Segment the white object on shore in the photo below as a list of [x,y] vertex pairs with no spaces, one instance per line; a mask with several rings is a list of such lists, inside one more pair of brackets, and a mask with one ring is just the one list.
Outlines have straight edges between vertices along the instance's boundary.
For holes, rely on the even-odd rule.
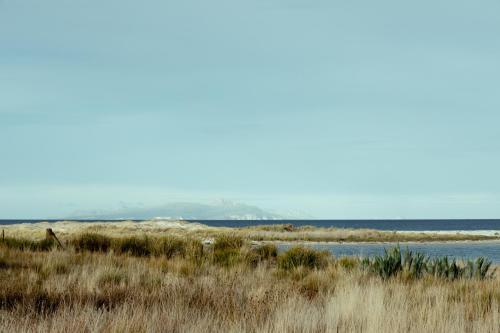
[[202,241],[203,245],[212,245],[214,243],[214,239],[205,239]]

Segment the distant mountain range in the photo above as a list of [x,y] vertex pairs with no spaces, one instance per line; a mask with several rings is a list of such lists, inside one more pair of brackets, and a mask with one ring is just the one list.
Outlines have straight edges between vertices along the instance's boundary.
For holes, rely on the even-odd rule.
[[153,219],[194,220],[217,220],[221,219],[230,220],[271,220],[311,218],[305,214],[293,213],[280,214],[272,212],[266,211],[258,207],[225,200],[221,200],[213,204],[191,203],[185,202],[166,204],[161,206],[144,208],[128,208],[112,211],[107,211],[79,212],[67,218],[74,219],[135,219],[140,220]]

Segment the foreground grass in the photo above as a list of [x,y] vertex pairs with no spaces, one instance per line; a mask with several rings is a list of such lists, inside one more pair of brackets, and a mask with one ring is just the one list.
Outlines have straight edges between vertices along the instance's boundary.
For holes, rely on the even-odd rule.
[[[251,246],[238,236],[219,235],[211,246],[203,246],[195,239],[173,237],[159,238],[109,238],[102,235],[85,234],[68,239],[65,250],[37,246],[38,242],[31,243],[14,239],[0,245],[0,332],[286,332],[498,332],[500,325],[500,280],[488,266],[484,275],[462,275],[455,278],[433,273],[431,260],[416,274],[409,274],[420,261],[418,254],[406,254],[392,250],[385,255],[367,262],[354,258],[333,258],[327,253],[304,248],[294,248],[279,255],[273,245]],[[468,264],[454,263],[464,269]]]

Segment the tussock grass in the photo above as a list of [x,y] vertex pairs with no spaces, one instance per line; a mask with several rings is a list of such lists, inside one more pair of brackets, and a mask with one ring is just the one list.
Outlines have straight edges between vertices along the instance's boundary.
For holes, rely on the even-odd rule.
[[70,243],[77,252],[107,252],[111,250],[118,254],[129,254],[135,256],[164,256],[167,258],[171,258],[179,256],[183,258],[188,257],[194,259],[203,257],[203,246],[200,241],[193,239],[187,239],[175,236],[157,237],[158,238],[140,237],[114,238],[94,233],[85,233],[72,239]]
[[237,250],[241,248],[244,244],[243,238],[239,236],[231,235],[220,235],[215,238],[214,246],[213,244],[214,251],[221,250]]
[[149,256],[152,252],[153,247],[149,238],[145,237],[128,237],[124,238],[120,238],[114,239],[113,238],[112,247],[116,253],[123,254],[127,254],[140,257],[143,256]]
[[263,244],[252,248],[244,252],[244,260],[248,265],[252,267],[256,267],[260,264],[266,262],[270,262],[274,263],[278,255],[278,250],[275,244]]
[[275,244],[264,244],[258,246],[253,249],[254,252],[259,256],[260,260],[268,260],[276,258],[278,255],[278,250]]
[[342,257],[337,260],[337,264],[344,269],[348,271],[350,271],[358,267],[360,263],[359,259],[358,258],[350,257]]
[[110,249],[111,245],[111,238],[106,236],[94,233],[85,233],[77,237],[72,240],[71,243],[74,247],[76,251],[81,251],[102,252],[106,252]]
[[329,252],[315,250],[311,248],[297,246],[292,248],[278,256],[278,267],[285,270],[289,270],[294,269],[298,267],[303,267],[312,269],[316,269],[323,268],[327,265],[329,256]]
[[[500,280],[486,259],[456,264],[466,272],[456,280],[423,268],[422,262],[434,266],[434,261],[413,253],[393,249],[380,259],[397,272],[386,278],[370,268],[377,260],[364,261],[349,257],[336,259],[326,253],[307,248],[294,248],[279,254],[273,245],[250,246],[245,240],[225,237],[205,247],[197,240],[161,238],[110,239],[111,245],[107,252],[93,246],[75,251],[76,245],[69,244],[65,250],[54,248],[50,252],[0,244],[0,332],[248,332],[497,332],[500,325]],[[225,266],[212,258],[216,250],[236,254],[239,259]],[[449,267],[453,261],[441,258],[438,266]],[[258,258],[257,262],[246,260],[250,253]],[[115,246],[124,246],[124,251],[117,251]]]
[[244,244],[242,237],[231,235],[221,235],[216,238],[213,246],[212,259],[213,263],[226,267],[231,267],[243,260],[242,254],[240,250]]
[[185,257],[190,260],[197,263],[201,262],[204,258],[205,254],[205,252],[203,244],[199,240],[195,239],[188,239],[187,241],[186,239]]
[[49,251],[54,248],[58,244],[52,239],[34,240],[19,238],[6,237],[4,241],[0,243],[0,244],[9,248],[22,250],[41,251]]
[[186,255],[187,247],[187,241],[183,239],[176,237],[163,237],[158,239],[155,244],[152,252],[156,255],[162,255],[168,258],[172,258],[178,256],[184,257]]

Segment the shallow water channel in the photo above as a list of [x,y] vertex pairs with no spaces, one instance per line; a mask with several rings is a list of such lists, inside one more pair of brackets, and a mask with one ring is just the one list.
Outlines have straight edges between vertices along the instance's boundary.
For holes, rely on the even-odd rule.
[[[402,250],[408,247],[409,250],[421,252],[431,257],[442,256],[446,256],[458,259],[474,259],[481,256],[486,257],[496,264],[500,264],[500,241],[482,241],[478,242],[455,242],[403,243],[399,244]],[[306,245],[321,250],[327,250],[337,257],[348,256],[370,257],[370,256],[383,254],[385,248],[390,248],[398,245],[397,243],[306,243]],[[278,246],[280,250],[285,250],[294,245],[288,244],[281,244]]]

